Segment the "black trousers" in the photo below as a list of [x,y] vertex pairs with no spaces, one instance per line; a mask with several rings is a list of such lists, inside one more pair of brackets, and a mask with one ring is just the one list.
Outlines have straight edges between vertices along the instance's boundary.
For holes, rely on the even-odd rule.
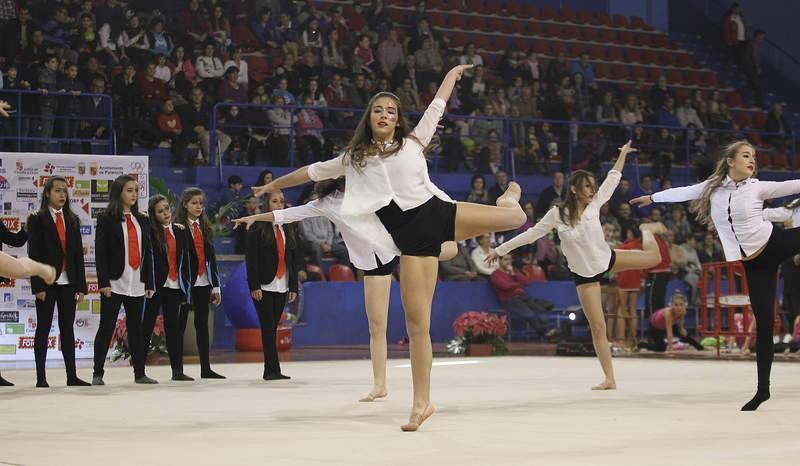
[[655,311],[664,307],[666,298],[666,288],[671,276],[671,272],[666,272],[650,273],[647,280],[646,288],[647,296],[645,305],[647,314],[649,317]]
[[194,311],[194,324],[196,332],[196,338],[201,366],[201,371],[206,371],[210,370],[210,348],[208,320],[212,287],[209,285],[200,287],[193,287],[191,292]]
[[751,306],[755,316],[757,327],[756,331],[757,339],[756,345],[757,359],[758,389],[769,389],[771,367],[774,357],[773,339],[774,321],[774,307],[778,267],[781,262],[800,251],[800,228],[785,230],[773,227],[773,232],[764,249],[759,256],[751,260],[743,262],[747,281]]
[[75,289],[73,285],[60,285],[52,284],[45,289],[45,301],[35,300],[37,320],[37,325],[34,342],[34,349],[36,365],[37,380],[45,381],[46,377],[45,367],[49,340],[49,335],[54,315],[54,307],[58,304],[58,323],[61,342],[61,349],[68,378],[76,378],[74,325],[76,309],[75,294]]
[[281,316],[287,300],[287,293],[281,293],[262,291],[262,300],[258,301],[253,300],[260,321],[264,360],[264,375],[279,374],[281,373],[280,365],[278,357],[276,332]]
[[147,302],[142,327],[142,337],[145,360],[148,354],[153,331],[159,312],[163,314],[167,348],[173,375],[183,374],[183,340],[188,318],[188,309],[181,305],[183,299],[181,290],[162,287]]
[[95,338],[94,355],[94,376],[103,376],[105,361],[114,332],[121,304],[125,307],[126,314],[126,322],[128,337],[128,345],[133,363],[135,378],[145,376],[144,358],[142,340],[142,319],[144,311],[145,300],[144,296],[134,297],[116,294],[112,292],[111,296],[107,298],[101,294],[101,311],[100,324]]
[[518,295],[510,298],[501,306],[510,313],[521,318],[524,318],[529,325],[536,330],[539,334],[544,335],[547,330],[546,324],[540,315],[541,309],[534,304],[529,296],[523,295]]
[[[667,334],[666,330],[657,329],[650,325],[649,328],[649,333],[653,343],[640,342],[638,347],[653,351],[660,352],[665,352],[667,348],[667,344],[665,341]],[[679,326],[673,326],[673,335],[679,338],[679,340],[692,346],[699,351],[704,349],[702,345],[687,334],[686,336],[682,336],[679,332]]]

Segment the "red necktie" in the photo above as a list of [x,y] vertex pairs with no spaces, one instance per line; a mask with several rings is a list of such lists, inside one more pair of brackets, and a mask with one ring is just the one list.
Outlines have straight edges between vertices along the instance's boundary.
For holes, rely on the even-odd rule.
[[63,258],[62,271],[66,270],[67,266],[66,236],[65,225],[63,219],[62,212],[55,212],[56,220],[56,227],[63,253]]
[[285,275],[285,261],[284,240],[282,232],[278,225],[275,225],[275,230],[276,244],[278,256],[278,262],[276,272],[276,277],[281,278]]
[[169,265],[169,279],[173,281],[177,280],[178,273],[177,268],[176,241],[170,228],[165,228],[168,259]]
[[201,231],[199,227],[199,222],[195,222],[193,225],[193,240],[196,251],[198,262],[198,272],[197,276],[202,277],[205,273],[206,262],[204,246],[204,239]]
[[136,228],[132,220],[130,212],[126,215],[125,213],[128,236],[128,247],[129,251],[128,256],[128,262],[133,270],[138,270],[141,260],[139,246],[139,240]]

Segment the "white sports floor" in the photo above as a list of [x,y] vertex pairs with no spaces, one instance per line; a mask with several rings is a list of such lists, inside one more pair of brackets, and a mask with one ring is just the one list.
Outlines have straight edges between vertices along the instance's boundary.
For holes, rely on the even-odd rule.
[[[777,361],[773,369],[772,398],[758,412],[742,413],[738,408],[752,395],[755,383],[755,362],[626,358],[615,359],[619,390],[595,393],[588,388],[602,378],[595,358],[509,356],[485,358],[450,358],[435,360],[432,396],[438,411],[415,433],[402,433],[398,427],[407,420],[411,396],[409,360],[389,360],[389,398],[373,403],[356,402],[370,387],[371,373],[369,361],[283,362],[284,373],[293,376],[291,381],[263,382],[261,364],[218,364],[213,367],[230,378],[224,381],[170,382],[168,365],[149,368],[149,374],[162,382],[155,386],[134,385],[130,367],[108,367],[105,387],[67,388],[62,368],[49,369],[50,390],[34,389],[34,369],[3,369],[3,375],[18,386],[0,389],[0,465],[384,465],[681,465],[796,464],[800,455],[800,364]],[[196,365],[185,368],[190,376],[200,375]],[[90,380],[90,369],[81,368],[78,374]]]

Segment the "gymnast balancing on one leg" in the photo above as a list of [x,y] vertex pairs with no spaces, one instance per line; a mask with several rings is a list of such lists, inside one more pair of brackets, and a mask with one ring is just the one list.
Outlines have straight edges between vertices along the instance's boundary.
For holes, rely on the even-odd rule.
[[[370,331],[370,351],[373,373],[373,386],[371,391],[358,401],[369,402],[387,396],[386,378],[387,342],[387,322],[392,276],[400,253],[386,229],[376,215],[364,216],[363,220],[353,227],[340,213],[344,195],[345,178],[318,182],[315,187],[316,199],[304,205],[282,209],[235,219],[236,227],[242,224],[249,228],[254,222],[263,221],[281,224],[300,221],[306,218],[321,216],[330,220],[341,233],[350,258],[354,266],[364,272],[364,291],[365,305]],[[443,251],[440,260],[449,260],[455,254],[455,243],[447,243],[442,246]]]
[[359,217],[375,213],[400,249],[400,284],[408,331],[414,391],[414,401],[408,423],[400,427],[404,431],[415,431],[436,410],[430,401],[430,375],[432,360],[432,350],[429,331],[432,300],[438,276],[438,257],[444,242],[469,238],[493,231],[504,231],[517,228],[527,220],[519,204],[520,187],[513,182],[493,206],[454,201],[430,181],[425,154],[456,82],[471,65],[459,65],[450,70],[440,86],[435,97],[418,124],[412,131],[400,107],[400,99],[392,93],[380,92],[370,100],[350,142],[341,155],[331,160],[303,167],[264,186],[253,188],[256,195],[313,181],[318,181],[346,176],[347,180],[341,213],[345,217]]
[[626,156],[634,150],[630,141],[621,148],[615,164],[600,187],[596,189],[596,182],[592,173],[582,170],[574,171],[571,176],[566,200],[558,206],[553,207],[536,225],[495,249],[485,260],[489,263],[523,245],[532,243],[554,229],[558,231],[563,251],[575,281],[580,303],[590,325],[594,347],[605,375],[604,381],[592,388],[598,390],[616,389],[616,385],[601,301],[600,280],[610,272],[651,268],[661,261],[660,251],[653,235],[664,231],[664,226],[660,223],[641,225],[643,250],[612,250],[605,241],[602,227],[599,220],[599,210],[612,196],[621,178]]
[[684,187],[669,189],[646,196],[642,196],[631,200],[631,204],[645,206],[655,202],[678,202],[691,201],[690,210],[696,214],[699,222],[715,228],[722,243],[726,261],[743,261],[749,292],[750,302],[757,321],[757,362],[758,384],[755,396],[740,409],[746,411],[756,410],[759,405],[770,398],[769,388],[771,367],[773,359],[773,307],[775,298],[777,269],[781,262],[800,251],[800,228],[785,230],[775,228],[765,216],[763,206],[764,200],[800,193],[800,180],[789,180],[781,182],[760,181],[754,177],[756,170],[756,150],[749,142],[740,139],[725,147],[712,175],[702,183]]

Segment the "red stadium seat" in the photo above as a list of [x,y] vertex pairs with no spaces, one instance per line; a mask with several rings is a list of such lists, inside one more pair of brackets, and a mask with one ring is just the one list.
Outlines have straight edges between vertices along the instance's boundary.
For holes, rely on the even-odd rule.
[[522,267],[522,273],[527,277],[529,281],[534,282],[543,281],[547,281],[547,279],[543,269],[539,265],[527,264]]
[[450,41],[450,46],[456,48],[461,47],[465,45],[467,41],[466,36],[463,32],[454,32],[449,35]]
[[602,26],[612,26],[612,20],[608,13],[604,12],[601,12],[596,14],[591,24]]
[[563,25],[561,31],[561,37],[568,40],[575,39],[579,36],[578,28],[574,26],[568,25]]
[[490,50],[490,36],[483,34],[472,35],[471,37],[477,49]]
[[789,163],[788,158],[785,152],[777,152],[773,154],[772,160],[772,164],[773,168],[780,169],[785,169],[789,168]]
[[466,22],[467,16],[460,14],[447,14],[447,21],[450,27],[460,29],[466,29]]
[[661,48],[671,48],[671,44],[667,36],[663,34],[656,34],[653,38],[653,46]]
[[627,28],[628,26],[628,21],[627,19],[624,15],[618,14],[613,15],[612,24],[614,27],[621,28]]
[[600,62],[593,65],[594,71],[596,77],[601,79],[606,78],[610,76],[609,65],[605,63]]
[[701,77],[702,75],[702,81],[703,85],[710,87],[718,87],[718,81],[716,75],[713,71],[705,71],[707,72],[702,72]]
[[529,48],[529,39],[526,37],[513,37],[512,44],[515,50],[520,51],[527,52]]
[[259,82],[271,74],[270,68],[264,56],[252,55],[245,58],[248,65],[249,70],[248,70],[250,78]]
[[519,2],[511,1],[506,4],[505,8],[508,16],[515,17],[519,17],[522,13],[522,6]]
[[436,12],[429,12],[428,16],[431,24],[437,27],[442,27],[446,25],[446,19],[444,14]]
[[738,111],[735,117],[736,121],[742,129],[752,127],[752,120],[748,112],[742,111]]
[[550,50],[550,43],[547,41],[538,39],[533,41],[533,49],[536,54],[543,55],[551,55]]
[[690,90],[684,87],[677,87],[674,91],[676,100],[677,102],[681,102],[690,96]]
[[600,29],[598,33],[599,41],[603,43],[608,44],[616,42],[616,31],[612,29]]
[[583,27],[579,29],[579,33],[582,40],[595,42],[598,41],[599,35],[597,29],[589,27]]
[[616,38],[616,42],[622,44],[634,44],[633,35],[630,31],[622,29],[617,31]]
[[567,54],[569,58],[577,58],[581,56],[587,49],[587,47],[580,43],[569,43],[567,47]]
[[[756,155],[758,166],[765,168],[770,167],[772,163],[770,153],[762,150],[758,150]],[[748,135],[748,139],[749,139],[751,143],[757,144],[750,137],[755,135]]]
[[339,264],[335,264],[330,267],[329,273],[331,282],[354,282],[357,281],[351,268],[345,265]]
[[581,10],[577,12],[576,17],[576,22],[579,24],[590,24],[593,19],[592,12],[588,10]]
[[469,15],[471,16],[467,16],[465,27],[468,29],[476,32],[485,30],[486,26],[485,20],[483,16],[473,15]]
[[558,20],[564,22],[575,23],[577,15],[575,11],[569,7],[562,7],[559,12],[558,16]]
[[645,28],[646,24],[644,21],[644,19],[638,16],[632,16],[630,19],[630,27],[634,29],[640,29]]
[[633,68],[632,75],[635,80],[642,78],[646,80],[648,79],[648,75],[649,69],[645,67],[638,66]]
[[684,74],[684,79],[687,84],[694,86],[701,85],[701,77],[699,73],[693,70],[686,70]]
[[544,33],[544,23],[536,21],[528,21],[528,33],[532,35],[542,36]]
[[659,56],[659,63],[664,66],[674,66],[676,62],[675,54],[671,52],[658,52]]
[[[521,16],[525,18],[542,18],[542,14],[538,6],[530,3],[522,4],[521,11]],[[551,10],[552,12],[552,7]]]
[[495,50],[504,51],[509,48],[510,42],[509,37],[502,35],[498,35],[494,37],[492,48]]
[[760,112],[755,112],[751,114],[752,116],[752,120],[753,128],[760,129],[764,129],[766,126],[768,118],[768,114],[766,112],[762,112],[758,111]]
[[743,103],[743,101],[742,96],[735,92],[732,92],[728,94],[727,99],[727,103],[729,107],[740,107]]
[[658,53],[652,50],[647,49],[642,52],[642,62],[647,64],[654,65],[659,65],[659,57]]
[[606,54],[607,60],[612,61],[622,61],[623,57],[622,49],[619,47],[611,46],[606,49]]
[[643,63],[641,52],[638,48],[634,48],[630,47],[623,50],[625,60],[629,62],[636,63]]
[[652,47],[653,35],[648,33],[631,33],[632,37],[632,43],[640,47]]
[[323,270],[320,266],[312,264],[307,264],[306,267],[306,272],[309,273],[314,273],[318,274],[321,278],[320,277],[320,281],[326,281],[326,278]]
[[561,34],[562,25],[555,23],[544,23],[544,32],[548,37],[555,38],[560,38]]
[[606,51],[605,47],[598,45],[589,45],[587,50],[592,60],[605,60],[606,56]]
[[613,65],[611,68],[611,74],[613,79],[618,80],[628,80],[630,76],[630,68],[625,65]]
[[537,16],[543,20],[551,20],[555,19],[556,13],[554,9],[550,6],[546,5],[541,7],[539,11],[539,16]]
[[488,31],[498,33],[506,33],[510,28],[508,22],[505,18],[490,17],[487,22]]

